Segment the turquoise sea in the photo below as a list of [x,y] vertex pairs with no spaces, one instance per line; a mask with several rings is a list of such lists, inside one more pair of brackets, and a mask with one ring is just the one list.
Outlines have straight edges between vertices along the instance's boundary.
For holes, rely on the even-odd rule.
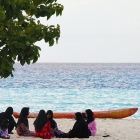
[[[136,107],[140,108],[140,64],[121,64],[115,63],[111,64],[85,63],[38,63],[29,65],[21,66],[18,62],[15,66],[14,78],[10,77],[6,79],[0,79],[0,112],[4,111],[8,106],[12,106],[14,109],[14,111],[20,112],[21,108],[25,106],[30,107],[30,112],[37,112],[41,109],[47,110],[50,109],[56,112],[68,112],[83,111],[89,108],[93,110],[107,110],[123,108]],[[130,117],[136,118],[140,118],[140,111]]]

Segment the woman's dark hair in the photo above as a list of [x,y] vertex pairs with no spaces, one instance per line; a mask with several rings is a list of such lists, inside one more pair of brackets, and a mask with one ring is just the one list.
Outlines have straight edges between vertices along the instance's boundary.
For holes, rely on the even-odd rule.
[[92,111],[90,110],[92,109],[88,109],[85,111],[87,114],[87,124],[88,124],[94,120],[95,118],[92,116],[94,115]]
[[3,128],[7,129],[8,127],[8,125],[4,122],[3,121],[1,125],[0,125],[3,130]]
[[35,130],[37,130],[39,132],[43,127],[46,123],[47,122],[49,121],[46,117],[45,111],[44,110],[40,110],[38,115],[36,119],[33,124],[34,124]]
[[5,112],[8,114],[12,115],[13,113],[13,108],[12,107],[8,107]]
[[49,118],[53,118],[53,111],[52,110],[48,110],[46,113],[47,116],[48,114],[52,117]]
[[2,123],[6,123],[8,125],[9,124],[9,120],[8,119],[4,119],[3,118]]
[[85,120],[86,118],[85,113],[82,113],[82,116]]
[[76,112],[75,114],[77,122],[78,121],[83,118],[81,113],[79,112]]
[[52,110],[48,110],[46,113],[46,117],[49,113],[50,117],[51,118],[48,118],[51,124],[51,128],[55,129],[54,128],[56,127],[56,123],[53,119],[53,111]]
[[28,121],[27,117],[29,114],[29,107],[23,107],[20,113],[20,114],[17,124],[18,126],[20,123],[24,123],[28,128],[29,124],[28,126]]

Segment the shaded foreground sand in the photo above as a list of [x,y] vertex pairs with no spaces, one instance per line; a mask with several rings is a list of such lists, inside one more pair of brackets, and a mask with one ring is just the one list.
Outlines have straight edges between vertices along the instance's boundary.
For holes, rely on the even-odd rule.
[[[96,119],[97,125],[97,135],[93,137],[91,135],[90,138],[83,138],[83,140],[140,140],[140,119]],[[63,131],[66,132],[67,132],[72,128],[75,121],[74,119],[55,119],[58,125],[58,128]],[[19,137],[14,129],[14,134],[12,134],[10,135],[12,140],[41,140],[41,138],[29,137]],[[33,125],[34,119],[29,119],[30,130],[33,130],[34,132],[34,127]],[[68,138],[52,138],[55,140],[68,140]],[[107,134],[111,136],[109,137],[101,137]],[[78,140],[78,138],[73,138],[73,140]]]

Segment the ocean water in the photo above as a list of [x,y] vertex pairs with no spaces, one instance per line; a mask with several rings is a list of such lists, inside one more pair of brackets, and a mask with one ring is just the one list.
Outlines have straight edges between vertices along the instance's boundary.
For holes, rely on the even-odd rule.
[[[9,77],[6,79],[0,79],[0,112],[4,111],[8,106],[12,106],[14,109],[14,111],[20,112],[21,108],[26,106],[30,107],[30,112],[37,112],[41,109],[47,110],[50,109],[56,112],[69,112],[84,111],[88,108],[96,111],[99,110],[109,110],[123,108],[136,107],[140,108],[140,64],[99,64],[91,63],[87,64],[83,63],[37,63],[34,64],[22,66],[19,64],[15,64],[15,68],[14,77]],[[140,118],[140,110],[131,117],[136,118]]]

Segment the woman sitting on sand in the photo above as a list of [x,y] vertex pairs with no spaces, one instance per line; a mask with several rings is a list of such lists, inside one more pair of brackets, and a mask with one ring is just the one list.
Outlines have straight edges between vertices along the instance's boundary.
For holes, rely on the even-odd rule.
[[48,118],[51,124],[51,134],[55,135],[56,137],[61,134],[62,134],[64,133],[60,130],[58,130],[57,124],[53,118],[53,111],[52,110],[48,110],[46,114],[47,118],[47,120]]
[[95,136],[97,131],[95,118],[92,116],[94,115],[92,111],[89,109],[88,108],[85,112],[85,117],[87,118],[87,122],[86,120],[88,127],[88,128],[90,131],[89,130],[90,134],[88,135],[92,136]]
[[13,108],[12,107],[8,107],[5,111],[6,112],[1,112],[0,115],[0,125],[2,122],[2,120],[7,119],[9,120],[8,131],[9,134],[13,134],[12,130],[13,130],[15,126],[16,128],[16,123],[12,115],[13,113]]
[[83,118],[81,113],[80,112],[76,112],[78,113],[75,113],[75,117],[76,121],[72,129],[73,130],[71,130],[67,133],[65,133],[59,136],[59,137],[64,138],[76,138],[74,137],[81,138],[89,138],[89,132],[87,124]]
[[29,108],[27,107],[23,107],[20,113],[19,120],[18,118],[17,126],[16,130],[18,135],[21,136],[34,136],[34,132],[29,130],[29,126],[27,117],[29,114]]
[[36,119],[33,124],[34,124],[35,130],[35,136],[38,137],[45,139],[49,139],[54,137],[53,133],[52,135],[51,132],[51,125],[49,119],[46,118],[46,115],[44,110],[40,110],[40,111]]

